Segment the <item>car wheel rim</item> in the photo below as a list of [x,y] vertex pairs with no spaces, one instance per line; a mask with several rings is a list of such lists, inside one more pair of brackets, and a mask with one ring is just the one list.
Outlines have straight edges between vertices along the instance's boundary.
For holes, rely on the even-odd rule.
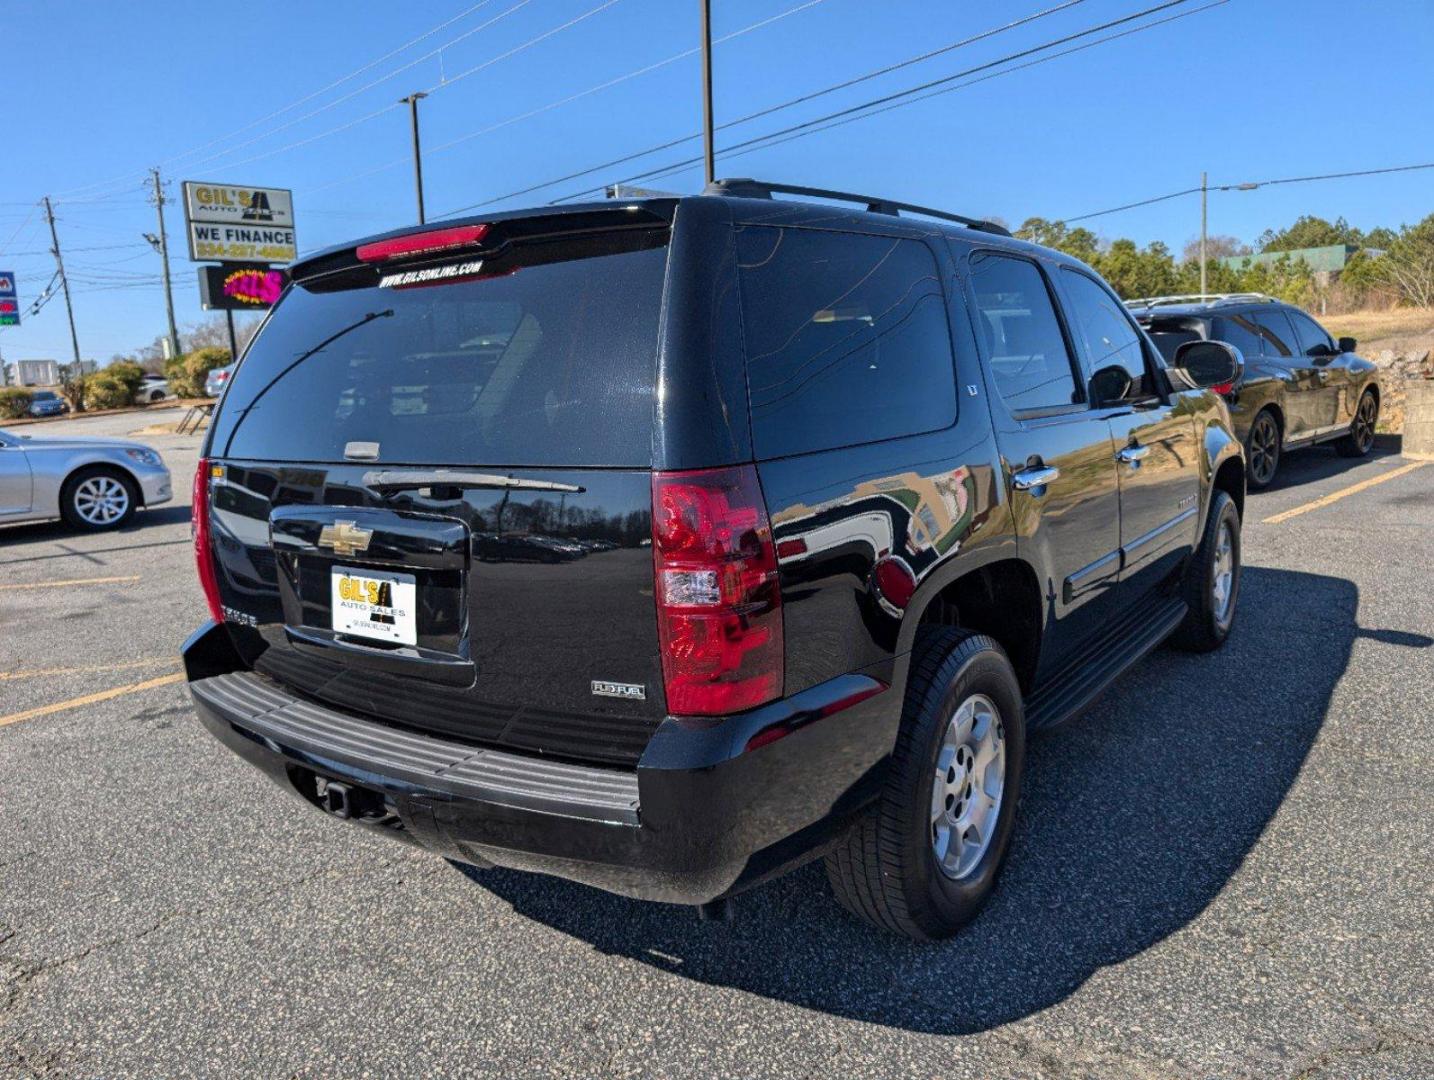
[[1362,451],[1366,451],[1373,442],[1374,421],[1376,406],[1373,398],[1367,395],[1361,401],[1355,424],[1355,439],[1357,447]]
[[937,865],[946,877],[958,881],[970,875],[988,851],[999,820],[1004,788],[1006,754],[1003,722],[997,707],[989,697],[978,693],[965,699],[955,711],[947,725],[936,760],[932,789],[930,820],[932,851]]
[[1273,422],[1266,417],[1262,417],[1255,425],[1251,435],[1250,455],[1251,459],[1250,467],[1258,483],[1266,483],[1272,478],[1277,460],[1278,450],[1278,433]]
[[129,494],[124,485],[114,478],[106,476],[96,476],[85,480],[77,487],[74,498],[74,508],[81,519],[92,525],[109,525],[120,519],[128,510],[130,501]]
[[1228,522],[1221,522],[1216,542],[1211,588],[1212,607],[1217,623],[1223,626],[1228,623],[1233,604],[1235,560],[1234,555],[1233,533]]

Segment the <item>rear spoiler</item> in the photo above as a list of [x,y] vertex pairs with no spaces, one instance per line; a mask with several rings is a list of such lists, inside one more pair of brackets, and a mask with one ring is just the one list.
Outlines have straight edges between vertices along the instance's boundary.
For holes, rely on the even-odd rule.
[[[676,208],[677,199],[648,199],[616,205],[607,203],[503,213],[482,217],[469,217],[394,230],[330,248],[295,262],[289,269],[291,279],[297,283],[364,266],[357,253],[360,247],[469,226],[487,225],[480,245],[474,250],[495,251],[512,242],[538,238],[558,238],[597,231],[670,226]],[[412,256],[411,262],[433,257],[420,251]]]

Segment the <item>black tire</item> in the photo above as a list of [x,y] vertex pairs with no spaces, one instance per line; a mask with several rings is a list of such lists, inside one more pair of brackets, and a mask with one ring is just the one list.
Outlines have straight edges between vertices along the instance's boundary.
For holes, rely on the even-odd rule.
[[1378,419],[1378,399],[1372,390],[1366,389],[1361,396],[1348,434],[1335,441],[1334,445],[1339,455],[1348,458],[1358,458],[1366,456],[1373,447],[1375,427]]
[[156,403],[162,401],[165,396],[165,392],[160,390],[154,390],[149,397],[149,403]]
[[[91,466],[78,470],[67,478],[61,490],[60,509],[62,517],[73,528],[84,531],[109,531],[121,527],[131,519],[140,503],[140,492],[132,477],[120,469],[106,466]],[[78,500],[88,481],[106,479],[117,483],[124,489],[125,503],[123,511],[110,520],[97,520],[93,512],[88,516]]]
[[[1186,566],[1181,585],[1183,597],[1189,609],[1185,618],[1170,638],[1170,643],[1189,652],[1207,652],[1219,648],[1228,637],[1236,614],[1241,572],[1240,518],[1233,499],[1224,491],[1216,490],[1213,494],[1201,542]],[[1230,578],[1227,586],[1228,600],[1222,604],[1217,598],[1215,584],[1220,553],[1222,528],[1228,529],[1231,560]]]
[[1247,489],[1255,491],[1262,490],[1270,484],[1276,476],[1281,455],[1282,433],[1280,424],[1272,409],[1263,409],[1253,420],[1245,441],[1247,464]]
[[[1023,705],[1018,681],[1003,648],[989,636],[936,627],[920,631],[912,658],[902,720],[880,800],[861,815],[825,861],[828,880],[842,906],[873,925],[921,942],[950,936],[978,913],[990,895],[1006,855],[1019,801],[1025,746]],[[988,844],[975,863],[957,880],[940,869],[933,847],[933,782],[949,722],[961,705],[977,693],[995,705],[1004,737],[1005,769],[1000,799]]]

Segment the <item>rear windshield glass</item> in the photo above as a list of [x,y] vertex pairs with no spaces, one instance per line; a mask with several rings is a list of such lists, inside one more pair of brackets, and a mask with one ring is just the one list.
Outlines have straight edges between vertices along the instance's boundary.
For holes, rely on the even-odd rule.
[[1151,339],[1167,362],[1173,362],[1176,352],[1180,346],[1189,342],[1202,340],[1202,335],[1197,324],[1173,321],[1154,321],[1148,325],[1148,333]]
[[381,287],[378,270],[366,268],[293,286],[248,351],[221,405],[211,446],[216,455],[268,461],[339,462],[349,441],[379,444],[378,460],[386,464],[650,466],[658,326],[667,250],[665,230],[633,230],[567,240],[514,244],[493,258],[449,260],[459,273],[484,275],[402,287]]

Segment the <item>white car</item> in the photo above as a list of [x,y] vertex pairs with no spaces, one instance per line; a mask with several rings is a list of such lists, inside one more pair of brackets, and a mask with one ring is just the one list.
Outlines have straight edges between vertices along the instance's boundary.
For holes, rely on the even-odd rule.
[[87,531],[115,529],[129,521],[137,509],[165,503],[173,497],[171,475],[158,452],[139,442],[122,439],[77,436],[63,437],[34,437],[0,429],[0,523],[62,518],[73,527]]
[[169,384],[165,377],[158,375],[145,375],[136,390],[133,398],[136,404],[148,404],[158,402],[170,396]]

